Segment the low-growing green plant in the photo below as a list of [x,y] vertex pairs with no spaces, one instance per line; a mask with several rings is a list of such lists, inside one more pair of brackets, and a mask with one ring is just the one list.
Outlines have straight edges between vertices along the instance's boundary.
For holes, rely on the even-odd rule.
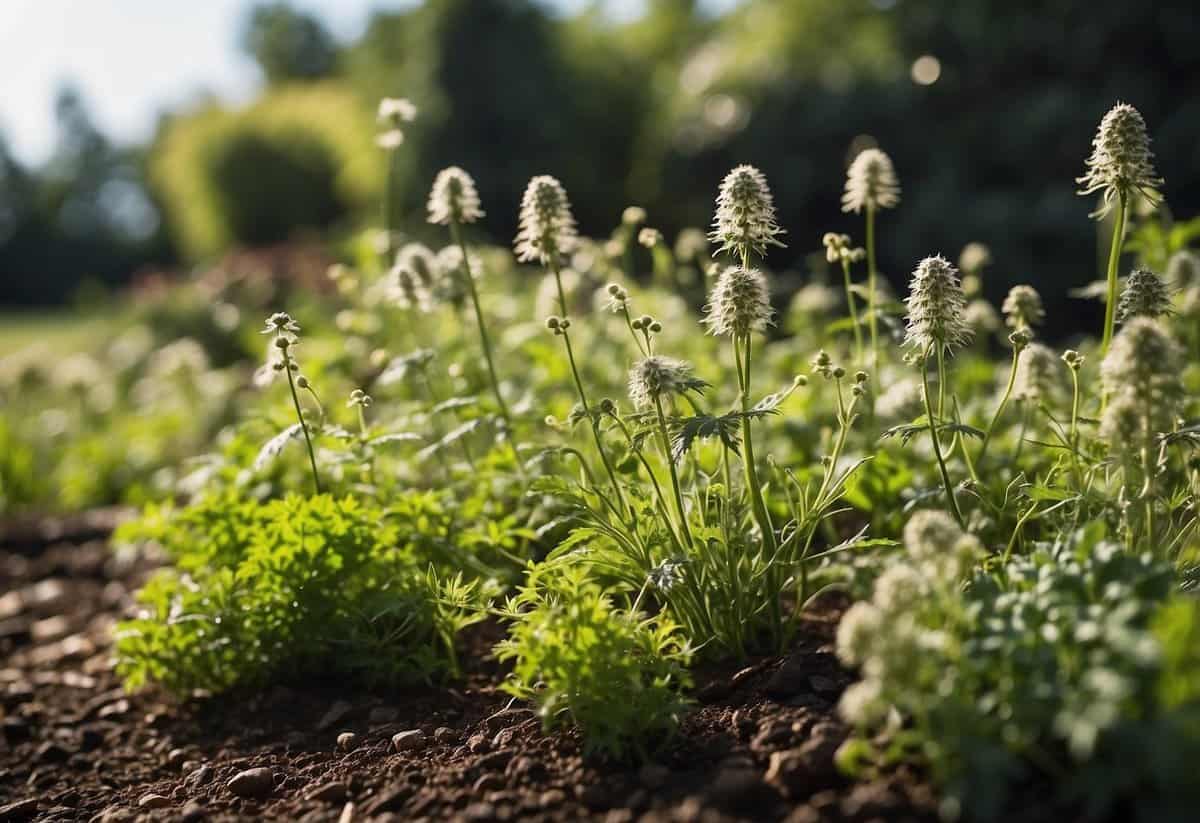
[[578,727],[584,736],[585,750],[619,756],[631,753],[646,755],[649,745],[663,741],[674,732],[687,705],[684,691],[692,685],[686,668],[692,653],[678,627],[665,615],[649,617],[639,611],[639,602],[622,608],[580,569],[553,567],[549,574],[532,570],[520,592],[509,600],[504,613],[512,622],[508,638],[496,648],[500,660],[512,660],[514,670],[502,687],[514,696],[534,702],[547,730],[568,724]]
[[[905,527],[908,561],[888,568],[877,580],[872,601],[854,605],[839,627],[838,652],[846,663],[860,667],[865,678],[845,693],[840,709],[865,735],[884,728],[886,741],[876,755],[886,762],[916,756],[928,764],[946,792],[943,808],[950,818],[1005,819],[1007,805],[1022,783],[1038,776],[1058,781],[1057,804],[1088,809],[1089,816],[1108,811],[1134,779],[1112,784],[1103,776],[1121,755],[1106,744],[1106,736],[1129,723],[1155,718],[1161,650],[1150,621],[1171,590],[1171,567],[1147,555],[1132,555],[1104,536],[1104,527],[1097,523],[1060,545],[1044,545],[1001,566],[972,571],[980,547],[943,512],[921,511]],[[871,758],[865,736],[857,747],[845,750],[844,761],[860,767]]]
[[457,669],[454,645],[458,630],[482,618],[477,585],[465,583],[460,574],[439,574],[426,554],[377,508],[351,498],[291,496],[264,504],[225,497],[211,497],[180,511],[159,514],[124,528],[118,539],[154,540],[166,549],[176,567],[157,574],[139,594],[140,616],[117,627],[117,670],[132,689],[155,681],[183,695],[197,689],[214,691],[300,673],[337,672],[379,682],[428,681]]

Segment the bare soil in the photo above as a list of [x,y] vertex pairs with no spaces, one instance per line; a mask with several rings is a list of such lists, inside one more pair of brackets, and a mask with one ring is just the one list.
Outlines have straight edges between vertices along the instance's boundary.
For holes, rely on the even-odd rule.
[[834,767],[833,755],[848,733],[833,711],[840,693],[853,680],[832,654],[832,635],[843,604],[828,602],[807,618],[801,638],[789,655],[697,672],[696,705],[677,736],[663,744],[647,763],[584,759],[578,738],[569,732],[544,734],[534,712],[497,690],[505,672],[488,653],[503,627],[484,623],[466,637],[468,672],[460,682],[402,691],[373,691],[317,680],[181,702],[154,691],[126,695],[111,667],[112,627],[132,609],[132,594],[159,562],[155,557],[113,554],[105,539],[120,512],[106,510],[64,519],[32,519],[4,525],[0,538],[0,820],[93,821],[159,820],[438,821],[572,820],[635,821],[788,821],[794,823],[935,820],[933,792],[918,774],[904,770],[870,782],[849,783]]

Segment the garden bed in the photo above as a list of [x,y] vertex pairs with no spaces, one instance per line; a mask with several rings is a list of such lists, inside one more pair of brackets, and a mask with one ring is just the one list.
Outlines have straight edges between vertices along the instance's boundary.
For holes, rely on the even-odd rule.
[[179,703],[154,692],[126,695],[111,667],[112,626],[131,609],[131,595],[158,563],[154,557],[112,554],[100,534],[114,517],[104,514],[22,523],[8,530],[0,557],[0,576],[8,592],[0,602],[4,741],[0,756],[0,820],[253,819],[359,820],[374,819],[823,820],[932,819],[932,791],[910,772],[853,785],[837,774],[832,756],[848,731],[835,716],[836,699],[852,679],[832,654],[832,633],[844,604],[828,599],[808,616],[800,639],[789,656],[758,659],[740,668],[697,671],[696,705],[678,732],[648,763],[622,763],[583,757],[574,733],[543,734],[534,713],[496,688],[504,674],[489,652],[503,632],[491,621],[467,631],[466,677],[447,686],[370,692],[314,681]]

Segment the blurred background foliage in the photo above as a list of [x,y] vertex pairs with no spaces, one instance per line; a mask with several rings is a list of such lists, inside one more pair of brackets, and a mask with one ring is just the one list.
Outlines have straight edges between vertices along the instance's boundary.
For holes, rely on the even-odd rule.
[[67,300],[86,282],[120,285],[140,271],[205,263],[230,248],[273,244],[320,229],[333,238],[377,222],[383,159],[371,144],[373,107],[381,96],[408,96],[422,111],[399,155],[400,208],[416,231],[429,183],[439,167],[458,163],[476,175],[488,214],[483,230],[501,245],[513,236],[519,197],[529,176],[547,171],[563,179],[585,233],[606,234],[627,204],[643,205],[668,238],[684,226],[707,224],[718,180],[736,162],[759,164],[774,188],[790,247],[772,254],[771,266],[809,274],[825,230],[862,234],[859,221],[838,211],[845,166],[856,149],[876,142],[893,156],[904,187],[903,206],[881,220],[882,268],[901,289],[916,259],[938,251],[952,257],[970,240],[988,244],[995,260],[985,286],[994,301],[1015,281],[1037,284],[1055,318],[1073,317],[1061,330],[1091,322],[1092,304],[1068,303],[1067,289],[1095,279],[1103,231],[1086,217],[1094,204],[1074,194],[1098,119],[1119,98],[1137,105],[1150,125],[1170,213],[1189,216],[1200,210],[1200,50],[1200,19],[1193,0],[1154,0],[1137,4],[1066,0],[754,0],[714,17],[696,0],[649,0],[639,19],[617,23],[594,6],[567,17],[533,0],[428,0],[407,11],[376,13],[357,42],[338,42],[319,21],[279,2],[259,6],[246,20],[242,43],[268,80],[260,99],[241,111],[212,104],[166,117],[148,147],[113,147],[90,123],[85,103],[67,89],[59,103],[59,150],[43,168],[24,168],[0,147],[0,304],[44,304]]

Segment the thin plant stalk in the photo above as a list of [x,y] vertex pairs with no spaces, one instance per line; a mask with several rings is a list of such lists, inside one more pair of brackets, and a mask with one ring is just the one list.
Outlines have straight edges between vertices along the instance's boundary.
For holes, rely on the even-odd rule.
[[[558,331],[563,337],[574,382],[584,413],[588,416],[596,447],[617,497],[622,515],[629,510],[624,494],[603,444],[600,434],[598,419],[592,415],[583,384],[575,361],[568,331],[564,328]],[[549,264],[555,280],[561,312],[564,319],[568,318],[568,311],[564,288],[562,284],[560,267],[555,259]]]
[[288,383],[295,410],[305,441],[310,460],[310,464],[313,475],[315,489],[317,494],[322,494],[322,490],[315,457],[315,452],[307,425],[304,420],[296,389],[294,377],[292,373],[290,353],[284,352],[284,369],[287,373]]
[[1112,340],[1115,324],[1115,311],[1118,298],[1118,271],[1127,215],[1128,197],[1124,190],[1119,194],[1107,269],[1107,288],[1105,320],[1101,350],[1103,355],[1107,354]]
[[[1017,373],[1020,350],[1014,345],[1011,367],[1006,387],[998,406],[985,430],[983,440],[975,462],[982,465],[988,446],[996,424],[1003,413],[1010,399],[1015,383],[1015,378]],[[1074,430],[1077,407],[1073,410],[1072,431]],[[1078,387],[1076,378],[1076,403],[1078,398]]]
[[953,515],[961,528],[966,529],[966,524],[955,496],[941,448],[928,382],[928,365],[929,351],[927,350],[923,358],[921,367],[923,396],[927,420],[929,424],[932,443],[944,487]]
[[460,227],[455,219],[450,224],[450,229],[454,243],[459,247],[462,255],[464,272],[475,315],[492,388],[508,431],[513,432],[511,416],[507,405],[502,395],[494,364],[491,345],[471,267],[470,260]]
[[842,265],[847,303],[852,323],[855,342],[855,362],[861,363],[863,354],[863,341],[851,280],[850,262],[847,256],[842,254]]
[[866,242],[868,265],[868,318],[873,366],[877,366],[879,355],[877,327],[877,271],[875,241],[875,206],[867,203],[866,210]]
[[654,398],[661,444],[668,465],[675,503],[678,511],[681,533],[686,546],[690,547],[694,544],[688,523],[676,466],[671,454],[669,437],[661,397],[656,394]]

